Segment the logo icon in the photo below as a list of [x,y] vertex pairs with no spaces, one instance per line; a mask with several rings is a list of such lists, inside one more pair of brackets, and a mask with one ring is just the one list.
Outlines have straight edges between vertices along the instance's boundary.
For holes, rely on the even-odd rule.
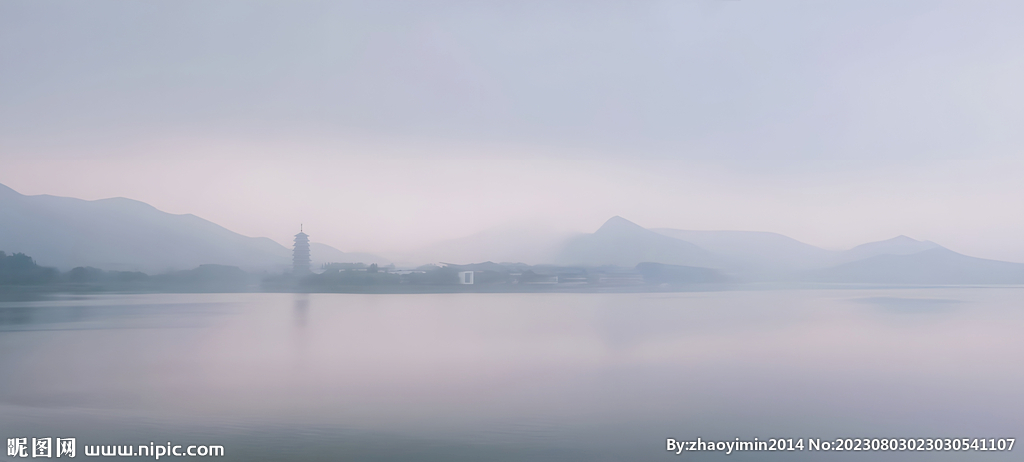
[[31,445],[29,445],[29,438],[7,438],[7,456],[12,457],[29,458],[44,458],[61,457],[75,457],[76,451],[76,443],[75,438],[61,438],[48,437],[44,438],[31,438]]

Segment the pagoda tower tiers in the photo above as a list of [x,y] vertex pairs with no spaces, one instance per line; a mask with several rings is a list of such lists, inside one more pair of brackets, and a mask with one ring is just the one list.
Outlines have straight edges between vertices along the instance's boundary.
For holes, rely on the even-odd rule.
[[293,275],[304,275],[310,273],[310,251],[308,235],[303,232],[300,224],[300,233],[296,234],[294,239],[293,256]]

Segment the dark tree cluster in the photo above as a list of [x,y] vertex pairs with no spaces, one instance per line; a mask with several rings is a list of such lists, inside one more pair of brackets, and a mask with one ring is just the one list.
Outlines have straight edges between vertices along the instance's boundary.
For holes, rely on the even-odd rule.
[[[396,271],[393,265],[386,267],[356,263],[335,263],[323,265],[323,271],[298,277],[288,273],[273,275],[248,273],[237,267],[209,264],[189,270],[175,271],[157,275],[125,271],[108,271],[91,267],[78,267],[63,273],[55,269],[40,266],[29,256],[19,253],[10,255],[0,251],[0,286],[35,287],[26,290],[43,290],[151,292],[247,292],[258,291],[281,292],[371,292],[375,293],[505,291],[598,290],[646,286],[663,290],[696,284],[728,282],[717,270],[652,263],[640,263],[634,268],[606,267],[569,267],[486,262],[463,265],[447,264],[422,266],[412,270]],[[472,282],[463,285],[460,272],[473,272]],[[16,292],[27,289],[12,289]]]
[[141,272],[125,271],[108,271],[92,267],[77,267],[62,273],[56,269],[40,266],[30,257],[21,253],[10,255],[0,251],[0,286],[41,286],[47,290],[157,292],[239,292],[259,289],[258,278],[236,267],[220,265],[203,265],[191,270],[177,271],[151,276]]
[[38,285],[51,283],[56,281],[59,273],[56,269],[39,266],[32,258],[22,253],[16,253],[12,255],[8,255],[4,252],[0,250],[0,284],[9,285]]

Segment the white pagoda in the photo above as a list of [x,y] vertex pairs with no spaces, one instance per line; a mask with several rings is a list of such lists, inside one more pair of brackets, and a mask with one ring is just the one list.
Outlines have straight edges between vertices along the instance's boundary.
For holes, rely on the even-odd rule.
[[300,224],[300,233],[296,234],[294,239],[293,256],[293,274],[296,276],[302,276],[310,273],[310,251],[308,235],[302,231],[302,227]]

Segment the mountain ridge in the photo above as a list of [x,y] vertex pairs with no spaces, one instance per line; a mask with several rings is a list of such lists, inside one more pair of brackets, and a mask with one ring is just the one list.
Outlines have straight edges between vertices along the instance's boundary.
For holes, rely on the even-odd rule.
[[[536,233],[517,236],[521,231],[499,230],[474,234],[469,240],[451,241],[436,250],[451,249],[494,255],[493,260],[521,261],[508,253],[536,241],[536,236],[547,237],[543,248],[535,248],[534,263],[592,267],[613,266],[632,268],[642,263],[716,269],[736,281],[784,281],[928,283],[1024,283],[1021,275],[1024,264],[974,258],[954,252],[931,241],[919,241],[903,235],[880,241],[865,243],[844,251],[821,249],[777,233],[745,231],[695,231],[664,228],[648,229],[620,216],[613,216],[593,232],[555,239],[553,234]],[[29,254],[41,264],[65,270],[81,266],[111,270],[159,273],[193,268],[207,264],[235,266],[250,271],[287,271],[291,265],[291,250],[266,237],[247,237],[193,214],[170,214],[142,201],[121,197],[92,200],[46,195],[26,196],[0,183],[0,251]],[[389,265],[390,260],[370,254],[343,252],[328,245],[315,242],[311,244],[314,267],[331,262]]]
[[577,265],[613,265],[631,267],[643,262],[649,262],[676,265],[715,268],[719,266],[714,256],[707,251],[691,243],[659,234],[638,225],[619,216],[614,216],[608,220],[594,233],[577,236],[569,240],[557,255],[557,263]]
[[284,271],[291,267],[291,250],[268,238],[244,236],[215,223],[192,214],[170,214],[144,202],[121,197],[90,200],[48,195],[23,195],[0,183],[0,206],[4,219],[0,221],[0,248],[10,253],[20,252],[32,255],[40,264],[65,270],[80,266],[116,270],[156,273],[190,269],[206,264],[237,266],[250,271]]
[[910,254],[883,254],[807,273],[803,276],[806,280],[818,282],[907,284],[1024,284],[1024,264],[985,259],[967,256],[942,247],[937,247]]

